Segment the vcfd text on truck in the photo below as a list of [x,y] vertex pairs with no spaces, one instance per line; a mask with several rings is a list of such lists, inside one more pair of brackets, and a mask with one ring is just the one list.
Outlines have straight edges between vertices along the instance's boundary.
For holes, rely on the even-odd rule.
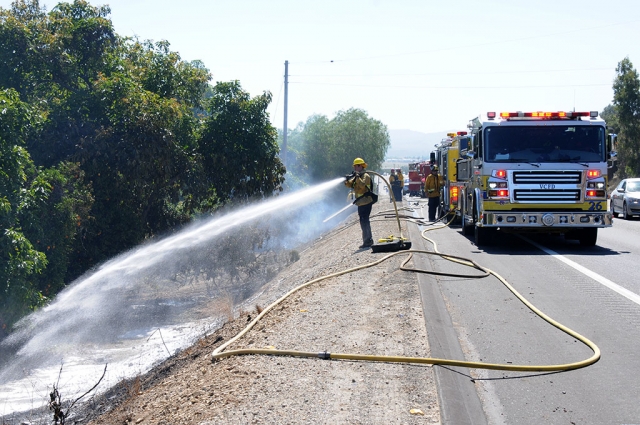
[[468,126],[471,138],[469,148],[461,151],[457,164],[457,181],[463,183],[459,196],[463,233],[468,235],[473,233],[478,246],[488,243],[496,235],[496,231],[562,233],[567,239],[578,239],[581,245],[592,246],[596,244],[598,228],[612,226],[611,213],[607,211],[607,147],[605,122],[593,112],[505,112],[498,114],[491,112],[471,120]]

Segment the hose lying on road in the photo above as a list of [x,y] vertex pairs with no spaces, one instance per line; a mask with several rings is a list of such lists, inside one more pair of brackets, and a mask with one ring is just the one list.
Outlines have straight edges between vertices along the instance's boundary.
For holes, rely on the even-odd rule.
[[[475,369],[486,369],[531,372],[547,372],[572,370],[582,368],[597,362],[600,358],[600,349],[591,341],[585,337],[552,319],[534,306],[501,276],[495,272],[479,265],[470,259],[447,254],[439,253],[435,242],[424,235],[427,231],[445,227],[446,225],[424,229],[421,236],[434,245],[434,251],[418,250],[408,250],[391,253],[372,262],[317,278],[303,284],[291,290],[267,307],[235,337],[215,349],[212,354],[212,361],[236,355],[253,354],[318,358],[325,359],[358,360],[376,362],[393,362],[440,365],[465,367]],[[400,266],[401,270],[425,273],[436,275],[469,278],[482,278],[493,275],[526,306],[534,313],[553,326],[581,342],[593,351],[593,355],[587,359],[578,362],[553,365],[520,365],[491,363],[421,357],[370,355],[342,353],[316,352],[308,352],[292,350],[260,349],[255,348],[223,351],[228,347],[247,333],[272,309],[297,291],[324,280],[378,265],[397,255],[406,255],[407,257]],[[475,269],[483,273],[473,275],[464,275],[409,268],[405,266],[415,254],[434,255]],[[394,212],[398,215],[397,206]]]

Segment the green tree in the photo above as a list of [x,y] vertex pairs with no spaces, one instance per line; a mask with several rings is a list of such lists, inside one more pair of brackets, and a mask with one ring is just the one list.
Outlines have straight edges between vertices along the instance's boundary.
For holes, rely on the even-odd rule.
[[36,173],[36,169],[24,145],[24,138],[31,124],[31,112],[27,105],[20,101],[16,92],[12,90],[1,90],[0,95],[0,110],[2,114],[0,121],[0,292],[0,335],[8,331],[12,323],[32,307],[40,305],[43,299],[33,285],[33,276],[43,270],[47,263],[45,254],[37,250],[29,239],[24,235],[21,218],[24,213],[42,195],[36,190],[30,190],[29,183]]
[[[305,187],[308,183],[308,179],[309,171],[307,155],[304,151],[304,123],[300,122],[294,129],[289,131],[288,136],[288,143],[286,155],[286,179],[283,185],[284,190],[293,190]],[[282,132],[278,129],[278,144],[282,147],[283,139]]]
[[82,237],[92,220],[90,213],[93,202],[90,186],[84,182],[84,174],[78,164],[64,162],[53,168],[40,170],[29,186],[28,193],[32,193],[30,206],[22,211],[20,219],[25,235],[33,244],[36,249],[46,255],[47,263],[46,269],[33,277],[34,288],[44,297],[50,298],[66,286],[69,275],[76,276],[84,272],[74,260],[77,252],[82,250]]
[[619,132],[619,123],[618,114],[616,108],[613,104],[608,104],[604,109],[600,114],[600,115],[605,121],[607,125],[608,132],[616,134]]
[[370,170],[380,169],[390,142],[387,127],[379,121],[372,118],[363,110],[354,108],[338,112],[335,118],[331,120],[324,116],[316,115],[309,118],[305,124],[303,132],[304,146],[303,150],[308,162],[309,169],[314,180],[327,180],[343,175],[352,169],[352,162],[355,157],[362,157],[367,163]]
[[272,98],[269,92],[251,99],[237,81],[209,86],[211,75],[200,61],[184,62],[166,41],[152,42],[119,37],[112,28],[109,6],[94,7],[84,0],[58,4],[47,14],[37,0],[15,0],[10,9],[0,9],[0,63],[1,117],[0,222],[2,229],[0,281],[7,294],[18,300],[16,314],[38,305],[87,269],[160,233],[171,231],[201,212],[210,211],[230,201],[243,201],[255,196],[267,197],[282,189],[285,170],[278,157],[277,132],[270,123],[266,109]]
[[43,81],[50,79],[50,72],[45,58],[46,52],[43,41],[47,38],[46,15],[40,8],[37,1],[27,1],[22,0],[13,2],[10,9],[0,8],[0,59],[0,87],[15,89],[20,95],[24,97],[40,87]]
[[222,203],[229,201],[240,202],[256,196],[267,197],[281,190],[284,179],[285,169],[278,156],[277,132],[270,122],[267,112],[268,105],[271,101],[271,94],[267,92],[262,95],[251,98],[249,94],[242,89],[238,81],[217,83],[213,90],[213,96],[209,101],[208,116],[204,123],[202,133],[198,143],[198,152],[202,159],[205,188],[215,188],[215,197]]
[[618,150],[618,156],[620,163],[621,177],[625,177],[630,176],[634,177],[640,175],[640,80],[636,71],[628,57],[620,61],[616,69],[617,75],[613,85],[614,95],[613,105],[617,114],[619,129],[617,142]]

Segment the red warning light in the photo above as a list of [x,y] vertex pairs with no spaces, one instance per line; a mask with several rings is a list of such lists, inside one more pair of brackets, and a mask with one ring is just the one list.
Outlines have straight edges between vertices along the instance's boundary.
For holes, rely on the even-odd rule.
[[456,186],[452,186],[450,189],[450,194],[451,202],[457,204],[458,200],[458,194],[459,188]]
[[507,171],[505,170],[495,170],[495,177],[503,179],[506,179],[507,175]]
[[588,179],[592,179],[599,178],[601,175],[601,171],[596,169],[592,170],[588,170],[587,173],[587,177]]

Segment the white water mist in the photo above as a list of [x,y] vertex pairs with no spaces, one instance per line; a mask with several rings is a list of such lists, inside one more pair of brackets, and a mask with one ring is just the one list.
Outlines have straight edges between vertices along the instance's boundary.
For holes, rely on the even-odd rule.
[[[322,223],[324,219],[343,205],[344,199],[332,200],[327,196],[343,179],[339,178],[300,191],[256,203],[227,214],[194,224],[174,235],[140,247],[113,259],[74,282],[56,297],[51,304],[21,321],[16,332],[0,344],[5,357],[0,365],[0,416],[16,411],[40,407],[57,379],[61,368],[68,396],[91,387],[101,375],[105,363],[109,363],[109,373],[103,388],[133,373],[142,373],[159,361],[193,341],[206,327],[210,328],[219,323],[221,312],[215,310],[222,296],[238,304],[253,295],[284,266],[295,260],[295,248],[314,239],[334,226],[336,222]],[[118,368],[117,364],[130,366]]]

